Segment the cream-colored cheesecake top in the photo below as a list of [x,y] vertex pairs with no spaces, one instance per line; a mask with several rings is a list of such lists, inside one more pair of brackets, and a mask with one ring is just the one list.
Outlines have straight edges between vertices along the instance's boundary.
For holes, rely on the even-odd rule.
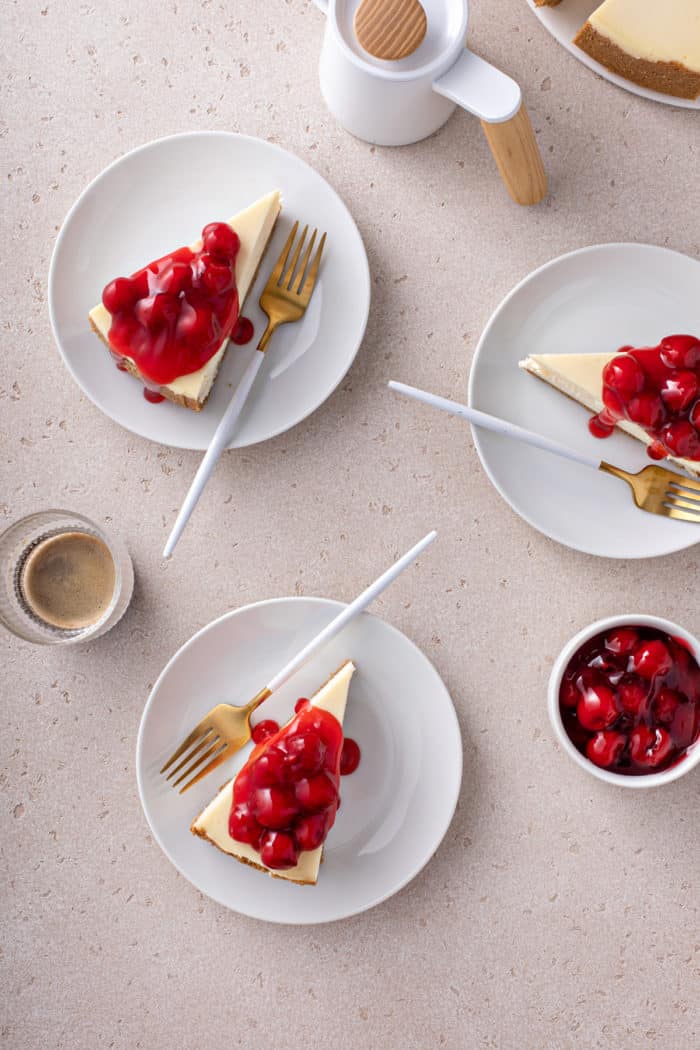
[[677,62],[694,71],[700,72],[700,2],[696,0],[606,0],[589,18],[589,22],[595,29],[633,57],[653,62]]
[[[225,786],[193,823],[192,829],[205,832],[208,839],[225,852],[265,868],[259,852],[249,845],[233,839],[229,834],[228,827],[232,801],[232,780]],[[354,665],[349,661],[342,665],[331,678],[310,700],[311,705],[329,712],[342,724],[346,706],[350,681],[355,670]],[[290,869],[275,871],[276,876],[297,882],[316,883],[323,850],[323,846],[315,850],[302,852],[297,865]]]
[[[275,190],[261,198],[229,220],[229,224],[239,236],[240,246],[236,261],[236,282],[241,310],[255,277],[258,267],[281,207],[281,191]],[[228,342],[226,338],[216,352],[202,368],[172,381],[168,386],[175,394],[201,401],[209,390]],[[90,311],[89,317],[106,342],[111,325],[111,315],[101,302]],[[201,239],[190,246],[196,252],[201,246]]]

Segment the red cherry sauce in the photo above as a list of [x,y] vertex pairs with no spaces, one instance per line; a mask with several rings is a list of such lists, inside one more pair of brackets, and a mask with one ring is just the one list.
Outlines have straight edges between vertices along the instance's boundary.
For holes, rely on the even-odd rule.
[[652,439],[647,454],[656,461],[670,455],[695,461],[700,460],[700,339],[689,335],[672,335],[664,338],[658,346],[647,348],[622,347],[618,354],[603,368],[602,411],[590,420],[589,428],[594,437],[605,438],[612,433],[618,420],[625,419],[640,426]]
[[594,764],[620,774],[643,775],[667,769],[681,760],[700,735],[700,667],[686,643],[654,628],[632,625],[613,628],[590,639],[571,658],[562,679],[559,700],[563,724],[575,747]]
[[244,345],[250,342],[254,334],[254,327],[251,321],[247,317],[240,316],[237,321],[232,331],[231,340],[235,345]]
[[303,706],[290,722],[258,744],[234,781],[232,806],[229,821],[229,832],[232,838],[247,843],[260,852],[262,863],[275,871],[296,866],[300,852],[316,849],[323,843],[335,820],[339,802],[340,765],[343,742],[342,728],[336,718],[328,712],[307,704]]
[[235,279],[235,267],[239,244],[238,236],[227,223],[209,223],[202,232],[202,247],[196,251],[183,247],[149,264],[129,277],[119,277],[109,283],[103,291],[102,302],[111,315],[109,346],[116,358],[132,358],[145,381],[145,397],[154,400],[149,393],[181,376],[197,371],[216,353],[223,340],[232,333],[239,319],[239,302]]

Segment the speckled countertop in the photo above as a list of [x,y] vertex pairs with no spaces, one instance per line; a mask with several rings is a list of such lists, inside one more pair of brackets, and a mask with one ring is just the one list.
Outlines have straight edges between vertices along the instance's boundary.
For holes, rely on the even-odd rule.
[[[661,791],[637,794],[612,790],[581,773],[553,743],[545,710],[545,683],[552,659],[572,632],[600,614],[657,611],[700,631],[696,550],[652,563],[608,563],[571,552],[532,531],[503,504],[480,468],[467,431],[458,421],[393,401],[383,383],[392,376],[463,398],[472,353],[485,320],[508,289],[535,266],[568,249],[603,240],[645,240],[700,254],[700,224],[689,194],[698,184],[698,113],[649,104],[594,77],[546,35],[522,0],[473,0],[471,44],[520,80],[548,169],[552,194],[540,208],[520,209],[506,199],[477,122],[458,114],[430,141],[399,150],[376,149],[347,137],[326,112],[317,87],[317,63],[324,17],[306,0],[100,3],[6,0],[0,114],[2,209],[0,404],[0,522],[50,504],[87,512],[126,538],[139,576],[132,609],[111,635],[81,650],[39,651],[3,636],[0,764],[3,986],[0,1047],[167,1050],[175,1046],[431,1048],[687,1050],[699,1044],[698,774]],[[237,916],[201,897],[171,866],[152,840],[137,798],[133,749],[142,706],[163,663],[197,628],[227,609],[268,596],[305,593],[347,598],[432,524],[440,530],[439,546],[380,600],[377,611],[419,644],[438,667],[454,697],[464,736],[465,776],[457,816],[437,856],[410,886],[374,911],[339,924],[303,929],[269,926]],[[73,383],[52,343],[46,307],[46,276],[56,231],[80,190],[112,159],[155,136],[201,128],[240,130],[284,145],[316,167],[346,200],[367,242],[374,301],[364,346],[343,385],[312,418],[280,438],[226,457],[170,565],[158,557],[165,531],[186,490],[199,456],[141,441],[102,416]]]

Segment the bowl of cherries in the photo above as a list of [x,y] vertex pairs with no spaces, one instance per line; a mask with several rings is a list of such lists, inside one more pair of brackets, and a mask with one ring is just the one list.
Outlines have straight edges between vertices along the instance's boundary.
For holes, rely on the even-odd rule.
[[673,781],[700,763],[700,641],[679,626],[659,617],[626,615],[603,619],[582,630],[566,645],[555,662],[549,682],[548,709],[555,735],[566,752],[582,767],[603,781],[633,788],[650,787]]

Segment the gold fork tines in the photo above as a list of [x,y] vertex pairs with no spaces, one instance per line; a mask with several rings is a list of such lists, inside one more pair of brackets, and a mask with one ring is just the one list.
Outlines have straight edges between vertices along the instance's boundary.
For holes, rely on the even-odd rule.
[[272,694],[265,687],[247,705],[240,707],[224,704],[217,705],[203,718],[171,756],[159,772],[163,774],[170,770],[165,778],[176,787],[186,781],[180,789],[181,794],[187,790],[210,773],[235,752],[245,745],[251,738],[250,717],[257,707]]
[[700,523],[700,482],[675,473],[660,466],[650,465],[635,474],[629,473],[602,460],[599,469],[623,480],[631,487],[636,505],[641,509],[655,514],[689,522]]
[[314,229],[304,252],[309,226],[305,226],[298,240],[299,221],[292,228],[286,243],[272,271],[260,299],[260,306],[268,317],[268,325],[257,348],[264,352],[273,333],[281,324],[298,321],[303,315],[308,305],[316,283],[326,239],[325,232],[321,237],[312,259],[312,253],[319,231]]

